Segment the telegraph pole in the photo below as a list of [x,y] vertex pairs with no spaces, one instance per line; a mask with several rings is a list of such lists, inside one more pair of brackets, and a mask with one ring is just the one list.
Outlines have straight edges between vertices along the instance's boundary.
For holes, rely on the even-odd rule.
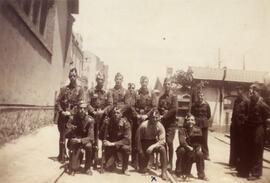
[[218,50],[218,68],[221,68],[221,51],[219,47]]

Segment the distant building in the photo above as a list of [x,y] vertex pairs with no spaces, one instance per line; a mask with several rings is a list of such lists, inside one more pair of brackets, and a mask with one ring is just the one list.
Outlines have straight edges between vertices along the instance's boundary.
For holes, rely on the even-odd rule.
[[72,38],[72,27],[74,20],[72,14],[77,14],[79,5],[77,0],[58,1],[54,0],[30,1],[5,0],[0,2],[0,20],[1,24],[0,35],[0,71],[1,75],[0,80],[1,85],[0,90],[0,144],[1,144],[21,134],[26,133],[36,128],[53,122],[55,99],[61,85],[66,79],[64,75],[64,68],[70,41]]
[[64,85],[68,82],[68,78],[69,70],[72,68],[76,68],[78,73],[78,76],[81,77],[83,72],[83,67],[84,57],[82,49],[83,40],[80,34],[76,33],[72,33],[70,41],[66,44],[68,44],[68,48],[65,62],[64,63],[64,72],[63,79],[65,82],[61,84]]
[[99,71],[100,72],[104,73],[105,77],[105,82],[104,87],[107,88],[108,84],[108,69],[109,69],[108,65],[105,65],[103,61],[101,61],[99,57],[89,51],[85,51],[84,54],[83,74],[85,76],[88,78],[88,87],[90,88],[94,88],[96,84],[96,79],[95,81],[96,75]]
[[196,67],[189,67],[193,72],[193,79],[199,81],[207,81],[208,83],[203,90],[205,97],[211,108],[212,117],[211,119],[213,128],[216,128],[225,131],[229,131],[229,126],[231,122],[231,118],[233,105],[236,95],[236,89],[235,91],[236,86],[241,85],[245,87],[247,92],[250,84],[256,81],[260,83],[264,83],[264,78],[267,72],[254,71],[241,70],[222,68]]

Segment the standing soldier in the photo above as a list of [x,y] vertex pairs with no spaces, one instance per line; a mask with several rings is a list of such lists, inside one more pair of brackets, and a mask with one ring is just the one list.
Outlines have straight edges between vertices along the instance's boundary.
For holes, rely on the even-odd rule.
[[188,178],[192,178],[194,177],[191,173],[192,166],[193,162],[196,162],[197,171],[198,179],[204,180],[207,181],[208,179],[205,175],[204,169],[205,167],[203,154],[201,150],[202,138],[202,133],[201,129],[195,122],[194,116],[190,115],[188,115],[185,119],[184,127],[180,129],[179,134],[179,138],[180,144],[176,152],[177,153],[176,170],[175,169],[176,176],[183,176],[184,179]]
[[156,152],[160,153],[162,170],[161,176],[165,181],[167,178],[166,169],[167,171],[167,162],[165,144],[165,130],[163,126],[160,122],[160,115],[157,109],[153,109],[150,113],[149,116],[149,120],[145,121],[141,123],[137,131],[136,137],[137,139],[137,147],[139,155],[139,170],[142,174],[147,172],[147,165],[149,161],[151,155],[155,152]]
[[95,121],[94,130],[95,143],[94,144],[95,151],[94,151],[93,155],[95,158],[94,168],[96,169],[97,168],[98,158],[98,144],[99,130],[106,115],[108,115],[112,105],[112,99],[110,95],[103,89],[105,78],[104,74],[103,74],[99,72],[96,77],[96,81],[97,83],[96,87],[88,92],[88,96],[89,101],[88,108],[89,115],[93,117]]
[[128,101],[127,96],[127,92],[125,88],[123,88],[122,84],[123,80],[123,76],[119,73],[118,72],[115,76],[115,84],[114,88],[113,88],[109,90],[109,94],[112,98],[113,102],[113,106],[116,106],[122,110],[122,112],[126,112],[124,111],[126,110],[128,105],[127,106]]
[[116,168],[117,153],[121,153],[121,154],[123,158],[122,173],[128,175],[126,171],[128,167],[128,161],[131,148],[131,130],[130,125],[126,118],[122,117],[121,109],[117,107],[114,107],[112,111],[112,115],[109,119],[108,124],[104,124],[104,126],[102,129],[101,134],[105,148],[105,169],[112,171]]
[[78,106],[77,111],[77,112],[74,116],[74,118],[71,125],[73,126],[74,130],[70,132],[69,136],[68,147],[70,151],[69,172],[72,175],[76,174],[74,173],[79,170],[83,154],[82,153],[82,149],[86,150],[85,151],[85,163],[84,170],[86,174],[91,175],[92,175],[91,167],[91,163],[92,145],[94,141],[94,122],[93,118],[87,115],[87,104],[83,101],[81,101]]
[[201,129],[202,131],[203,140],[202,147],[202,151],[206,160],[210,160],[209,158],[208,139],[208,134],[209,120],[211,116],[211,112],[209,104],[204,100],[204,96],[202,92],[199,92],[198,94],[199,100],[192,105],[191,110],[191,114],[195,116],[195,118],[196,122]]
[[74,68],[69,71],[69,76],[70,84],[60,89],[60,92],[56,102],[56,107],[59,114],[58,123],[58,129],[60,134],[59,143],[59,151],[58,160],[62,163],[64,163],[66,158],[66,144],[65,146],[66,141],[65,134],[67,121],[73,117],[75,106],[77,105],[78,101],[82,100],[83,96],[83,91],[81,87],[77,85],[77,72],[76,68]]
[[231,120],[230,133],[230,151],[229,166],[233,168],[237,168],[237,169],[239,173],[240,174],[244,173],[241,169],[245,168],[238,163],[243,162],[243,158],[241,161],[241,152],[244,147],[243,146],[244,142],[243,127],[247,119],[248,107],[248,100],[244,95],[244,91],[242,86],[238,86],[236,87],[238,96],[237,97],[234,103],[233,111]]
[[[132,112],[135,119],[136,119],[132,127],[132,144],[135,144],[136,142],[136,133],[137,129],[141,122],[146,120],[151,112],[152,109],[157,107],[157,99],[154,93],[148,89],[148,83],[149,81],[147,77],[146,76],[142,76],[140,79],[141,88],[136,92],[135,99],[135,103],[133,107],[132,105]],[[132,149],[132,157],[136,157],[136,153],[137,153],[136,149]],[[137,160],[135,158],[133,164],[134,166]]]
[[168,166],[168,171],[171,171],[172,167],[173,153],[174,153],[173,146],[173,141],[175,136],[176,124],[176,117],[177,103],[177,99],[176,95],[174,95],[171,89],[171,81],[169,78],[165,78],[163,86],[165,91],[164,94],[160,96],[158,104],[158,109],[161,115],[161,121],[166,131],[166,141],[168,148],[167,152],[168,152],[169,157]]
[[247,147],[246,151],[246,159],[248,172],[251,173],[247,180],[255,180],[259,179],[262,175],[262,169],[264,145],[264,140],[265,130],[268,131],[270,130],[270,122],[269,124],[270,111],[269,106],[265,103],[263,99],[260,95],[261,89],[260,85],[257,83],[255,83],[250,86],[249,92],[250,94],[250,100],[248,110],[248,118],[244,128],[244,132],[246,136]]

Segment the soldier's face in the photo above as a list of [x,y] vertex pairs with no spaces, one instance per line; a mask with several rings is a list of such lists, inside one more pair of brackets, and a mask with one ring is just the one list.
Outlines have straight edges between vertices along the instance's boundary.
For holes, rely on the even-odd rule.
[[256,99],[259,97],[259,92],[252,87],[250,87],[249,90],[249,94],[250,98],[255,100]]
[[135,89],[135,86],[133,84],[131,85],[130,85],[129,89],[132,93]]
[[75,71],[73,71],[69,73],[69,76],[70,82],[74,83],[76,81],[77,77],[77,75]]
[[156,124],[157,124],[160,119],[160,116],[158,112],[154,112],[150,119],[151,123]]
[[147,88],[148,84],[148,79],[145,79],[141,81],[141,87],[143,88]]
[[122,85],[123,79],[122,77],[116,77],[115,80],[115,85],[120,86]]
[[243,93],[243,89],[241,88],[237,88],[237,93],[238,95],[242,95]]
[[116,112],[115,110],[113,116],[115,120],[119,120],[122,116],[121,112],[119,111],[121,110],[117,110]]
[[167,80],[164,84],[164,87],[165,91],[169,91],[171,88],[171,82],[167,82]]
[[84,117],[86,114],[86,110],[87,112],[86,107],[83,107],[79,106],[78,108],[78,112],[80,117]]
[[199,94],[198,96],[199,98],[199,102],[203,102],[204,98],[204,95],[203,94]]
[[194,116],[191,116],[187,118],[187,123],[189,127],[193,127],[195,124],[195,120]]
[[97,78],[96,81],[98,86],[103,86],[104,84],[104,79],[100,78]]

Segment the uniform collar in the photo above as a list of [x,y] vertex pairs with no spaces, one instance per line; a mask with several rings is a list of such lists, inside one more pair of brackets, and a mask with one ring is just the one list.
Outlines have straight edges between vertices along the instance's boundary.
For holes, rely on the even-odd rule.
[[114,88],[115,90],[119,90],[123,89],[122,85],[118,86],[115,85]]
[[97,88],[97,85],[95,88],[95,91],[100,92],[104,92],[106,91],[102,88]]
[[148,88],[146,89],[140,88],[138,91],[139,94],[149,94],[149,89]]

